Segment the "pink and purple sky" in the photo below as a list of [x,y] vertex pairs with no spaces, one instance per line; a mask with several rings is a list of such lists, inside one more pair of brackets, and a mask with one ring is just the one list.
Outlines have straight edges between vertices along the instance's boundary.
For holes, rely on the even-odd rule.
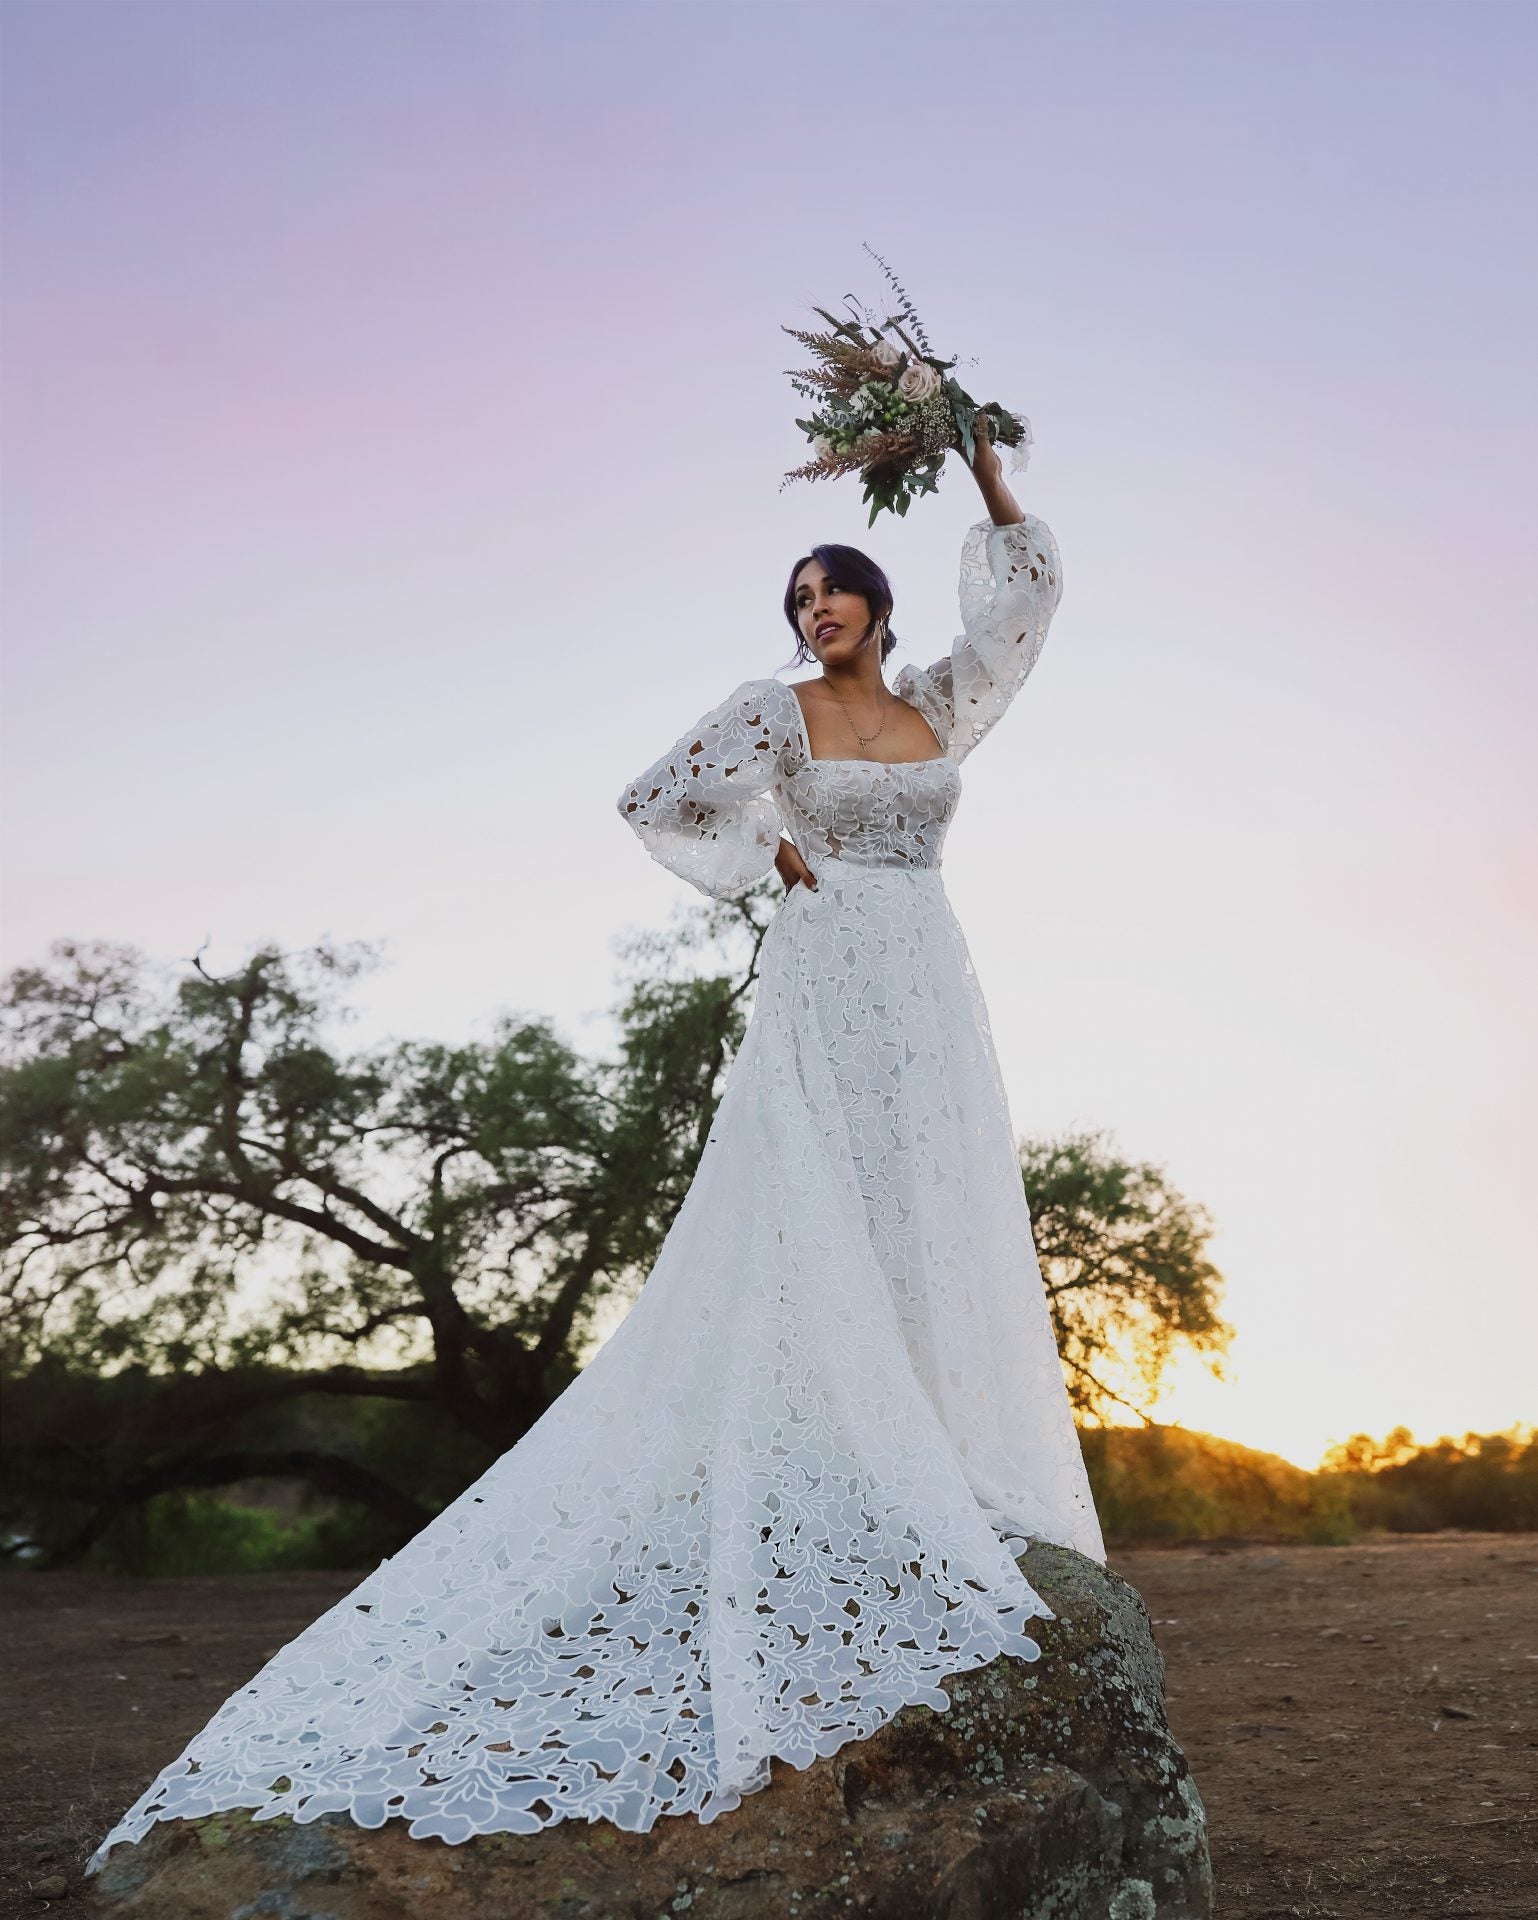
[[777,606],[788,561],[817,538],[865,545],[894,576],[905,657],[934,658],[956,632],[955,558],[978,501],[960,470],[905,520],[866,530],[855,484],[777,489],[801,451],[781,323],[881,286],[862,240],[893,260],[941,349],[976,357],[967,383],[1030,414],[1038,445],[1016,491],[1059,537],[1066,590],[1041,666],[968,775],[946,871],[990,1004],[1018,1130],[1097,1125],[1213,1211],[1236,1339],[1226,1384],[1185,1368],[1158,1413],[1312,1463],[1331,1440],[1405,1421],[1424,1439],[1538,1416],[1535,1251],[1535,461],[1535,10],[1504,5],[430,4],[7,2],[3,11],[4,965],[38,961],[66,934],[233,965],[259,939],[383,938],[392,963],[366,983],[355,1038],[483,1034],[498,1008],[550,1013],[578,1044],[602,1044],[619,931],[662,920],[688,890],[646,859],[613,810],[620,786],[743,678],[779,669],[791,645]]

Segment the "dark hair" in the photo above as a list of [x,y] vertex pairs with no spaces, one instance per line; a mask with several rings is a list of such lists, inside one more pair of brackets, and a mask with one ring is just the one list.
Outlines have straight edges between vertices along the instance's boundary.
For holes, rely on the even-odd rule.
[[[792,566],[784,600],[785,617],[797,637],[796,664],[809,663],[814,657],[807,647],[799,625],[795,603],[797,578],[803,568],[815,559],[840,587],[865,594],[871,609],[871,622],[862,638],[866,637],[882,619],[889,620],[893,609],[893,595],[887,576],[879,566],[860,550],[838,543],[824,543],[816,546]],[[898,640],[889,623],[880,649],[883,664]]]

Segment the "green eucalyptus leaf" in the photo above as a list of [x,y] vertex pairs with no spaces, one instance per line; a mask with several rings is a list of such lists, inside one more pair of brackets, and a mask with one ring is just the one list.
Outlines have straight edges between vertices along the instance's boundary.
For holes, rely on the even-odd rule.
[[975,462],[975,438],[973,424],[976,414],[969,412],[965,414],[958,413],[957,422],[962,444],[962,449],[969,464]]

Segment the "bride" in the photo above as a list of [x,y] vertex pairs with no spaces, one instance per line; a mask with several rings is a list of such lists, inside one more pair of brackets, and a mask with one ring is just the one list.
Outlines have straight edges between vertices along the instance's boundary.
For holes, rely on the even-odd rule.
[[161,1820],[245,1808],[306,1823],[330,1812],[451,1842],[583,1817],[646,1832],[663,1813],[713,1819],[768,1783],[774,1757],[803,1768],[918,1702],[947,1707],[940,1680],[1005,1655],[1040,1657],[1027,1623],[1051,1614],[1016,1562],[1033,1538],[1105,1556],[1057,1356],[987,1011],[939,870],[965,759],[999,719],[1037,660],[1063,584],[1051,530],[1018,506],[983,435],[972,467],[991,518],[968,532],[961,559],[961,635],[943,658],[883,680],[893,603],[884,573],[855,549],[824,545],[793,568],[784,609],[815,679],[749,678],[625,790],[618,807],[652,856],[711,896],[732,897],[776,868],[787,888],[763,942],[757,998],[691,1186],[634,1307],[586,1368],[520,1441],[412,1540],[286,1646],[222,1707],[101,1843],[90,1865]]

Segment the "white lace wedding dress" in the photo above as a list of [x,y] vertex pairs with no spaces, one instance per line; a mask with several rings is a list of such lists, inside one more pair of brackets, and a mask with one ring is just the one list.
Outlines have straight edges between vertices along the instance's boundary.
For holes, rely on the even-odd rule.
[[1007,1653],[1038,1657],[1026,1623],[1049,1613],[1013,1557],[1034,1536],[1105,1558],[1057,1357],[987,1013],[939,868],[962,766],[1036,663],[1062,585],[1050,529],[1035,517],[968,533],[960,573],[963,634],[934,666],[902,668],[894,689],[926,718],[942,751],[910,764],[812,758],[795,694],[774,678],[747,680],[625,791],[619,807],[654,857],[710,894],[730,897],[769,872],[783,827],[818,878],[783,898],[764,941],[755,1005],[687,1197],[629,1316],[544,1417],[475,1484],[237,1690],[105,1839],[91,1862],[163,1820],[239,1808],[306,1821],[336,1810],[369,1827],[395,1817],[448,1842],[581,1817],[644,1832],[667,1812],[713,1819],[768,1783],[773,1756],[802,1767],[885,1724],[906,1703],[948,1704],[938,1681]]

